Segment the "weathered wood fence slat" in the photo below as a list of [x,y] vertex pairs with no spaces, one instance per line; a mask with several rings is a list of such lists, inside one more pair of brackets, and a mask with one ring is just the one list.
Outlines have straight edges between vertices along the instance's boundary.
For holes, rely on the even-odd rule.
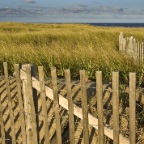
[[69,126],[70,140],[70,144],[75,144],[75,140],[74,135],[75,131],[74,120],[74,110],[72,96],[71,83],[71,79],[70,70],[65,70],[65,74],[66,86],[67,91],[68,103],[69,117]]
[[1,101],[1,97],[0,100],[0,123],[1,135],[1,139],[0,143],[5,144],[5,129],[3,119],[3,111]]
[[8,75],[8,66],[6,62],[3,63],[4,68],[4,72],[6,84],[7,94],[8,104],[10,116],[11,128],[12,143],[13,144],[17,143],[16,142],[16,135],[15,131],[14,116],[12,104],[12,100],[11,96],[10,87]]
[[112,75],[112,88],[113,104],[113,143],[115,144],[119,144],[119,73],[117,72],[113,72]]
[[37,132],[36,116],[34,103],[33,96],[32,86],[31,75],[31,66],[29,63],[26,67],[26,97],[25,95],[27,104],[26,106],[28,107],[24,108],[27,110],[25,113],[27,120],[27,127],[26,125],[27,129],[26,127],[27,138],[28,136],[27,140],[27,144],[35,143],[36,144],[38,143]]
[[102,73],[101,71],[97,71],[96,74],[96,90],[97,104],[98,118],[98,138],[99,144],[104,144],[104,129],[103,120],[104,122],[103,117],[103,95],[102,80]]
[[56,129],[57,140],[57,144],[62,144],[62,140],[61,129],[60,119],[59,108],[59,99],[58,92],[57,79],[56,68],[54,67],[52,67],[51,70],[52,83],[53,89],[53,98],[54,102],[53,106],[55,115]]
[[40,95],[42,103],[42,107],[43,121],[44,125],[43,128],[45,135],[44,134],[45,142],[46,144],[50,144],[49,139],[49,126],[47,116],[48,118],[47,114],[46,99],[46,95],[45,84],[44,73],[43,66],[39,66],[38,69],[39,74],[40,88]]
[[[80,70],[80,79],[81,101],[81,107],[79,107],[73,103],[70,70],[65,70],[66,98],[58,93],[58,81],[56,72],[56,68],[51,68],[52,88],[46,86],[45,82],[43,66],[38,66],[39,79],[31,75],[31,65],[23,65],[21,70],[18,64],[15,67],[15,71],[16,81],[18,100],[20,115],[20,125],[23,142],[28,144],[33,143],[37,144],[40,143],[38,136],[36,115],[39,115],[36,112],[36,107],[34,100],[36,96],[33,95],[33,89],[36,89],[40,94],[39,100],[40,98],[42,105],[41,107],[43,119],[42,117],[43,126],[42,130],[44,134],[44,143],[50,143],[49,125],[48,120],[47,108],[46,104],[47,102],[46,98],[47,98],[53,101],[53,105],[54,117],[56,125],[56,136],[57,144],[63,144],[60,112],[61,107],[68,111],[69,117],[69,136],[70,144],[75,144],[75,134],[74,115],[82,120],[83,130],[83,142],[87,144],[90,143],[89,129],[89,125],[98,130],[98,140],[99,144],[105,144],[105,136],[106,136],[113,140],[113,144],[134,144],[136,141],[135,123],[136,117],[136,98],[136,73],[129,73],[129,130],[130,134],[129,136],[129,140],[120,134],[119,127],[119,72],[112,72],[112,92],[113,124],[113,130],[104,125],[103,99],[104,96],[103,91],[103,85],[102,72],[98,70],[95,74],[96,78],[96,92],[95,96],[97,104],[97,110],[98,118],[91,115],[88,111],[87,87],[86,74],[85,70]],[[15,131],[14,115],[12,107],[12,101],[10,93],[9,80],[8,76],[7,63],[4,63],[4,67],[5,77],[7,89],[8,107],[10,111],[11,129],[11,137],[14,144],[16,143],[16,135]],[[1,139],[2,143],[5,143],[5,126],[3,120],[3,113],[1,101],[0,102],[0,117]]]
[[129,76],[129,119],[130,135],[130,144],[135,144],[136,142],[135,133],[136,135],[135,131],[135,127],[136,123],[135,125],[136,119],[136,74],[134,73],[130,73]]
[[86,75],[84,70],[81,70],[80,72],[80,76],[81,90],[81,94],[82,108],[83,122],[83,130],[84,144],[89,144],[89,134],[88,123],[89,125],[88,118],[88,114],[87,99],[87,94],[86,79]]
[[125,53],[137,63],[139,64],[143,64],[144,60],[144,46],[143,42],[140,42],[136,41],[136,40],[133,36],[129,37],[124,37],[123,32],[121,32],[119,36],[119,50],[120,52],[125,54]]
[[26,144],[26,125],[24,111],[24,106],[22,94],[21,80],[20,77],[20,68],[19,64],[15,64],[14,68],[15,70],[16,82],[17,86],[18,100],[19,104],[20,118],[21,124],[22,138],[23,139],[22,143],[25,144]]

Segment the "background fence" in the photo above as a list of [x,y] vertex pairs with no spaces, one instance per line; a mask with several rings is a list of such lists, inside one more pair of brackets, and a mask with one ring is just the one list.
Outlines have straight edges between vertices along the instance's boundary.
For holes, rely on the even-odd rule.
[[138,42],[133,36],[129,37],[124,37],[123,32],[121,32],[119,36],[119,51],[122,52],[126,53],[127,54],[132,58],[133,58],[135,62],[139,63],[139,64],[144,62],[144,46],[143,42]]
[[[38,76],[35,75],[34,67],[30,64],[26,65],[22,65],[22,69],[17,63],[14,67],[15,71],[15,77],[8,77],[8,67],[6,62],[4,62],[4,75],[1,79],[0,84],[1,97],[0,102],[0,121],[1,135],[0,139],[2,144],[9,143],[15,144],[17,143],[30,144],[34,143],[36,144],[40,143],[51,144],[56,140],[56,144],[68,143],[72,144],[77,143],[83,143],[87,144],[92,143],[97,143],[102,144],[106,143],[106,137],[112,140],[114,144],[129,144],[127,143],[136,144],[136,129],[135,131],[136,123],[135,125],[136,117],[136,73],[129,73],[129,85],[128,89],[129,97],[129,138],[126,138],[120,134],[119,109],[119,72],[112,72],[112,88],[104,90],[103,85],[102,72],[97,70],[96,75],[96,82],[93,87],[95,91],[93,95],[96,100],[97,117],[90,114],[89,109],[89,97],[87,91],[87,84],[85,70],[80,70],[80,81],[77,83],[73,83],[71,80],[70,70],[65,70],[65,80],[62,82],[65,83],[65,94],[63,95],[60,93],[56,71],[56,68],[51,68],[51,75],[50,82],[46,81],[42,65],[38,67]],[[113,123],[111,128],[104,123],[104,113],[103,109],[104,101],[104,92],[109,91],[112,95],[112,115]],[[77,92],[73,94],[74,85],[79,85],[80,89],[80,98],[74,98]],[[68,129],[69,134],[64,139],[64,134],[63,134],[66,129],[66,127],[70,127]],[[95,135],[91,133],[93,133],[93,129],[98,130]],[[81,128],[81,133],[78,132]],[[48,83],[51,85],[47,87]]]

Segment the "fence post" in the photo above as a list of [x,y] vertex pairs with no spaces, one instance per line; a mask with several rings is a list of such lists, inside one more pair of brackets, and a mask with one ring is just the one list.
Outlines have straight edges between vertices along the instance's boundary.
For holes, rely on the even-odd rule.
[[122,51],[125,52],[126,51],[126,47],[127,43],[126,42],[126,38],[123,38],[122,41]]
[[43,66],[39,66],[38,69],[39,74],[40,88],[40,95],[42,103],[42,107],[43,119],[44,127],[43,125],[44,129],[45,137],[44,135],[45,140],[45,144],[49,144],[50,143],[49,140],[49,130],[48,119],[47,112],[46,101],[46,97],[45,86],[44,73]]
[[140,62],[142,65],[143,61],[143,53],[142,42],[140,44]]
[[26,79],[24,80],[23,87],[24,101],[24,105],[26,126],[27,140],[27,144],[35,143],[36,144],[38,143],[37,133],[36,116],[34,103],[33,96],[32,86],[31,69],[31,65],[30,64],[26,65],[23,65],[22,69],[26,71]]
[[137,62],[137,52],[138,54],[137,49],[137,44],[135,40],[134,42],[134,61]]
[[13,144],[17,143],[16,142],[15,131],[14,119],[14,115],[12,106],[12,102],[10,88],[9,80],[8,75],[8,69],[7,62],[4,62],[3,64],[4,68],[4,72],[6,84],[7,93],[8,103],[9,110],[10,114],[11,128],[12,143]]
[[104,132],[103,117],[103,96],[102,81],[102,73],[101,71],[97,71],[96,74],[96,90],[97,104],[98,119],[98,138],[99,144],[104,144]]
[[133,37],[131,36],[130,38],[129,36],[127,48],[127,52],[129,56],[133,56]]
[[[35,110],[34,108],[36,115],[36,123],[37,133],[37,137],[39,143],[39,133],[38,135],[39,128],[38,130],[39,124],[38,111],[38,99],[37,90],[36,89],[32,87],[33,98],[34,104],[34,106]],[[31,68],[31,75],[32,77],[36,77],[36,73],[35,64],[30,64]]]
[[72,98],[71,85],[71,77],[70,70],[65,70],[65,74],[66,86],[67,92],[68,102],[68,106],[69,120],[69,126],[70,140],[70,144],[75,144],[75,139],[74,134],[75,130],[74,121],[74,111]]
[[137,60],[139,65],[140,63],[140,43],[139,42],[137,43],[138,49],[138,59]]
[[140,60],[140,65],[141,63],[142,51],[141,43],[139,43],[140,49],[140,55],[139,60],[140,58],[139,62]]
[[133,46],[133,50],[132,57],[135,62],[136,53],[135,50],[135,41],[136,41],[134,37],[132,42]]
[[112,88],[113,104],[113,144],[119,144],[119,73],[117,72],[113,72],[112,75]]
[[89,125],[88,118],[88,113],[87,98],[87,92],[86,81],[85,70],[80,70],[80,76],[81,90],[82,94],[81,92],[82,107],[83,122],[83,132],[84,142],[85,144],[89,144],[89,132],[88,123]]
[[25,122],[24,109],[24,105],[22,95],[21,85],[20,74],[20,69],[19,64],[15,64],[14,68],[15,68],[16,83],[17,87],[18,99],[19,104],[20,116],[21,125],[22,137],[23,141],[21,142],[24,144],[26,144],[26,126]]
[[142,64],[144,61],[144,45],[142,41],[141,45],[142,49]]
[[129,76],[129,120],[130,136],[130,144],[135,144],[136,139],[135,138],[135,129],[136,113],[136,74],[134,73],[130,73]]
[[119,37],[119,51],[123,51],[123,32],[120,32]]
[[136,41],[135,46],[136,51],[135,49],[136,53],[136,57],[135,61],[137,64],[138,58],[138,45]]
[[53,106],[55,115],[56,127],[57,142],[57,144],[62,144],[62,140],[61,129],[60,119],[59,108],[59,98],[58,94],[57,79],[56,68],[54,67],[52,67],[51,70],[52,83],[53,89],[53,95],[54,99]]

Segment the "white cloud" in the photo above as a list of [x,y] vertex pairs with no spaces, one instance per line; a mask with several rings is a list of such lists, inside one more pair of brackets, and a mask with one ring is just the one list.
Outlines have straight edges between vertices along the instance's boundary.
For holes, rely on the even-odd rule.
[[33,0],[24,0],[25,2],[30,3],[37,3]]

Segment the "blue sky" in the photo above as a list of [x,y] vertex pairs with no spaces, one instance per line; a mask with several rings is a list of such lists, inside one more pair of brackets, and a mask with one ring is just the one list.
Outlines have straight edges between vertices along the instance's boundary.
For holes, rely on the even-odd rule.
[[8,21],[29,22],[38,22],[59,23],[86,23],[111,22],[130,22],[134,23],[139,22],[144,22],[144,0],[0,0],[0,21]]

